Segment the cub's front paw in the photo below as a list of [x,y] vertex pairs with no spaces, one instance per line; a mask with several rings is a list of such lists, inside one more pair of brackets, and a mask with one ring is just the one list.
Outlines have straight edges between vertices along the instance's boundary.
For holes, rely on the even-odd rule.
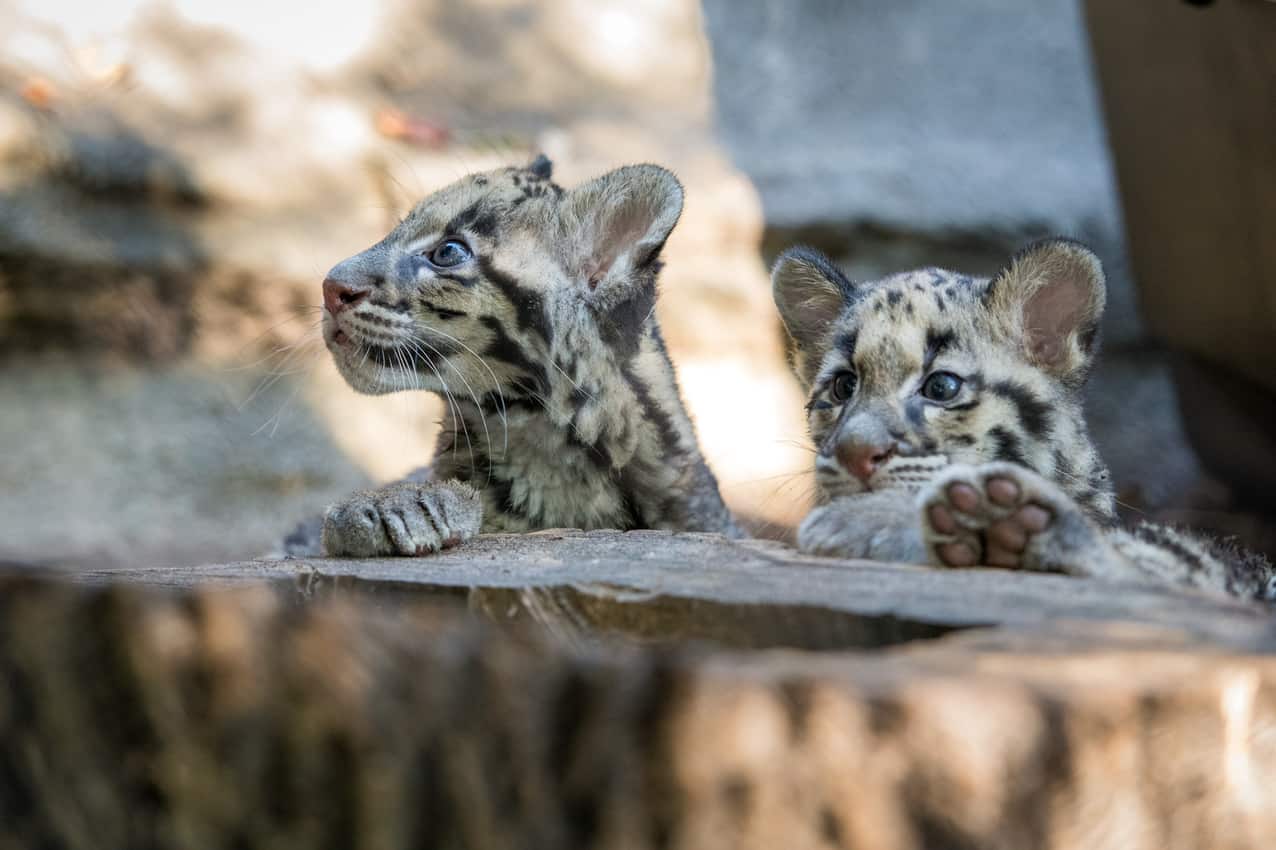
[[817,555],[899,562],[916,563],[924,560],[924,548],[914,520],[912,497],[906,490],[869,493],[837,499],[812,511],[802,523],[798,532],[798,546],[802,551]]
[[977,467],[954,466],[921,491],[919,499],[922,533],[931,564],[953,567],[984,565],[1015,569],[1075,572],[1090,554],[1097,537],[1081,509],[1056,487],[1032,471],[1010,463],[989,463]]
[[328,510],[324,518],[322,534],[322,549],[327,556],[361,557],[426,555],[456,545],[480,532],[482,511],[478,493],[471,486],[455,481],[437,483],[400,482],[378,490],[360,491]]

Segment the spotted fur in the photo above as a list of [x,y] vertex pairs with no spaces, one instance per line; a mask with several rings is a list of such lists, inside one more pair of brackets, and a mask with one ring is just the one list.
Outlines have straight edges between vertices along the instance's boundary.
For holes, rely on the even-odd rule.
[[[673,174],[653,164],[623,167],[567,192],[552,180],[550,162],[542,156],[529,166],[470,175],[424,199],[384,240],[333,268],[328,277],[372,287],[371,296],[324,318],[324,338],[341,373],[356,390],[373,394],[420,389],[443,395],[448,409],[429,478],[474,488],[482,505],[482,531],[524,531],[551,527],[672,529],[737,533],[701,454],[655,316],[660,252],[682,209],[683,191]],[[435,250],[448,240],[460,240],[472,256],[453,267],[440,267]],[[340,541],[354,533],[335,521],[331,510],[324,536],[327,551],[344,550]],[[412,554],[388,538],[355,554]],[[376,526],[364,493],[347,525],[362,512]],[[294,541],[291,551],[305,550],[307,541]],[[444,485],[425,483],[422,492]]]
[[[799,545],[817,553],[946,564],[973,562],[1130,579],[1158,578],[1247,595],[1267,593],[1271,569],[1257,557],[1229,558],[1218,545],[1181,532],[1147,524],[1132,532],[1119,530],[1110,476],[1088,433],[1081,394],[1097,351],[1098,330],[1105,299],[1105,278],[1099,258],[1079,243],[1055,238],[1027,247],[991,280],[933,268],[901,273],[870,283],[852,283],[821,254],[800,247],[781,256],[773,272],[774,297],[794,346],[794,369],[808,393],[808,426],[817,449],[816,476],[821,503],[799,530]],[[994,478],[1009,482],[1017,500],[1008,508],[990,500],[985,485]],[[1018,525],[1015,511],[1030,505],[1042,508],[1050,519],[1048,530],[1036,529],[1034,515]],[[1017,548],[1003,553],[987,537],[995,525]],[[959,511],[944,487],[966,486]],[[944,529],[937,527],[928,511],[940,506]],[[965,504],[973,491],[981,499],[977,506]]]

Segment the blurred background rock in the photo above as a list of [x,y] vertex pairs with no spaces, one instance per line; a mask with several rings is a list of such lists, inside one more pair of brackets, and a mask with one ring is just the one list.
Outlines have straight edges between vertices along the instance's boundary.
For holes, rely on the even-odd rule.
[[428,459],[440,405],[424,393],[367,399],[338,378],[317,338],[319,283],[331,264],[377,240],[417,199],[462,174],[549,154],[566,186],[627,161],[658,161],[676,170],[689,190],[685,215],[669,244],[660,314],[705,451],[731,505],[782,532],[805,512],[810,491],[801,395],[785,369],[782,337],[770,300],[766,262],[794,240],[825,248],[858,277],[929,263],[991,274],[1022,241],[1053,232],[1091,241],[1113,276],[1105,363],[1096,378],[1090,416],[1131,511],[1154,512],[1227,501],[1225,491],[1205,480],[1181,433],[1164,359],[1143,330],[1125,268],[1120,218],[1079,8],[1071,0],[924,2],[664,0],[386,0],[357,4],[12,0],[0,4],[0,438],[0,559],[46,562],[187,563],[267,552],[292,522],[363,483],[393,478]]

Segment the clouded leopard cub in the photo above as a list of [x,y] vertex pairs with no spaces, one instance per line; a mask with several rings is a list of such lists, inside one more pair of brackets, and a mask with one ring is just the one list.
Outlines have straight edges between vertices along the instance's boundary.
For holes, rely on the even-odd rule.
[[773,296],[795,346],[795,371],[809,394],[808,425],[817,449],[816,474],[822,503],[800,526],[799,546],[815,553],[951,566],[985,565],[1132,580],[1165,580],[1253,597],[1271,595],[1272,570],[1266,561],[1172,529],[1145,523],[1129,531],[1118,528],[1110,477],[1088,434],[1082,408],[1082,389],[1095,354],[1098,328],[1105,301],[1105,276],[1097,256],[1078,243],[1056,238],[1027,247],[990,281],[934,268],[907,272],[869,283],[852,283],[822,255],[800,247],[784,253],[773,270]]
[[325,341],[341,373],[354,388],[369,395],[421,388],[445,396],[448,409],[432,466],[425,476],[355,495],[328,510],[321,526],[299,529],[284,545],[289,554],[318,554],[351,556],[426,554],[484,531],[523,531],[550,527],[671,529],[735,533],[735,527],[699,450],[654,313],[660,253],[682,210],[683,189],[671,173],[652,164],[620,168],[567,192],[551,181],[551,163],[542,156],[529,166],[470,175],[424,199],[383,241],[333,267],[323,284]]

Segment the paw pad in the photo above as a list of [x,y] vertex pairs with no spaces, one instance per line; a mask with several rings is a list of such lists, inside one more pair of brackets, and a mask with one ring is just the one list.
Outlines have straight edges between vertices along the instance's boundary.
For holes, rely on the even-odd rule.
[[1051,510],[1033,498],[1028,487],[1010,474],[995,473],[982,475],[976,469],[960,468],[954,470],[924,493],[922,509],[925,536],[934,559],[940,565],[958,567],[983,565],[1022,569],[1026,551],[1033,537],[1049,529],[1054,518]]

